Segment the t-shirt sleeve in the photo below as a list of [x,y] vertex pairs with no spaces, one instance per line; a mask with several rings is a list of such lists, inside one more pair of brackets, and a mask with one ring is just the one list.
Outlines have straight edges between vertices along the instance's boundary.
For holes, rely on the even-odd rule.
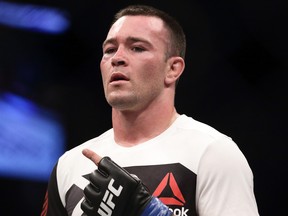
[[67,212],[64,207],[62,203],[59,195],[57,179],[56,172],[57,174],[57,164],[56,164],[53,169],[51,173],[50,179],[49,181],[47,190],[43,205],[41,216],[68,216]]
[[209,145],[202,156],[198,169],[197,178],[196,201],[196,205],[198,210],[199,216],[255,216],[259,215],[254,192],[253,174],[245,157],[236,144],[228,137],[223,137]]

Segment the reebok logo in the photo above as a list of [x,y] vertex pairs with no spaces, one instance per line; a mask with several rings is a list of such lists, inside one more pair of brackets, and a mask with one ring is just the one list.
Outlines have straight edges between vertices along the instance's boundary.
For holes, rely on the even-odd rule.
[[116,181],[112,178],[109,183],[108,185],[108,189],[106,190],[101,203],[100,202],[100,206],[98,210],[98,214],[102,216],[111,216],[115,207],[115,204],[112,199],[115,197],[113,196],[119,197],[121,193],[123,188],[121,185],[120,185],[117,190],[113,185],[113,183]]
[[[180,206],[184,206],[186,202],[180,190],[178,185],[172,172],[168,172],[157,187],[153,194],[153,196],[155,196],[159,198],[164,204],[169,206],[170,205],[178,206],[179,207],[174,209],[170,208],[170,209],[173,213],[176,216],[187,216],[187,212],[190,210],[183,207],[179,208]],[[170,191],[171,190],[172,192],[171,196],[164,195],[164,191]]]
[[[185,200],[181,192],[175,179],[173,174],[171,173],[167,173],[165,177],[162,180],[154,192],[153,195],[158,197],[164,204],[169,205],[173,205],[182,206],[185,204]],[[170,187],[171,191],[172,190],[174,197],[166,197],[161,195],[164,190],[166,187]]]

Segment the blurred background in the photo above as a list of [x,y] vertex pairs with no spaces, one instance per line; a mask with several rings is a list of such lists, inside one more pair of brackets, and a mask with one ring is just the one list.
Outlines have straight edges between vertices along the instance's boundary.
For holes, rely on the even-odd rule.
[[245,155],[254,173],[255,193],[259,210],[261,216],[287,215],[287,149],[287,126],[288,114],[287,99],[288,45],[287,38],[288,4],[287,0],[255,0],[215,1],[209,0],[175,1],[81,0],[17,0],[0,1],[0,192],[1,196],[0,215],[40,215],[48,179],[53,166],[62,153],[98,135],[111,127],[110,108],[106,103],[103,93],[99,65],[102,53],[101,45],[104,40],[114,13],[128,4],[143,3],[155,6],[166,11],[178,19],[187,35],[187,45],[186,68],[178,87],[176,95],[176,106],[178,111],[210,125],[233,138]]

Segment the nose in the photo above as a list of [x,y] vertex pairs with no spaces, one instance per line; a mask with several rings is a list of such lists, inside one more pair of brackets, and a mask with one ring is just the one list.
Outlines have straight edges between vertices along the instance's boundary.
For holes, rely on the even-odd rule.
[[112,66],[121,66],[126,65],[127,61],[126,59],[124,50],[122,48],[118,47],[118,48],[111,60]]

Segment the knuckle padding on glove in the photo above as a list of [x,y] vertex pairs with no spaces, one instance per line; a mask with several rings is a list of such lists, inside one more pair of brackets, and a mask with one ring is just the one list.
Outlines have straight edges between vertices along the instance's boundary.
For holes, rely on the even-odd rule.
[[103,157],[98,165],[98,169],[91,173],[89,178],[90,182],[84,190],[85,200],[82,202],[81,207],[87,215],[102,215],[97,212],[99,211],[110,211],[110,215],[131,215],[135,216],[140,215],[142,211],[150,200],[152,198],[140,180],[135,178],[124,169],[115,163],[108,157]]

